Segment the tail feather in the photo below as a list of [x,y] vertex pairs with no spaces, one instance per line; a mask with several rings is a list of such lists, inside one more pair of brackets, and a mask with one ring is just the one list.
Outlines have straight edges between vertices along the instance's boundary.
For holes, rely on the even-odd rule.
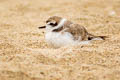
[[104,40],[108,37],[106,36],[95,36],[91,34],[88,34],[88,40]]
[[104,40],[109,37],[106,36],[96,36]]

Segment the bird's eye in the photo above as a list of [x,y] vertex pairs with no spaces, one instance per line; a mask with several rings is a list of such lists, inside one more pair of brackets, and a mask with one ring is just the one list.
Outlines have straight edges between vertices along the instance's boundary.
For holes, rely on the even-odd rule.
[[50,23],[50,25],[55,25],[52,23]]
[[53,27],[57,26],[57,23],[50,23],[49,25],[53,26]]

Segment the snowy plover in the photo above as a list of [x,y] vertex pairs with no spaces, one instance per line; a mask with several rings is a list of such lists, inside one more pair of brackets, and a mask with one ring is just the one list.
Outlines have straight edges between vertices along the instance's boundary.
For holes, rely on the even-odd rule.
[[43,28],[47,29],[46,30],[45,38],[47,43],[55,47],[59,47],[67,45],[76,44],[90,44],[88,43],[92,40],[103,40],[107,37],[103,36],[95,36],[87,32],[87,30],[85,29],[86,28],[78,24],[76,24],[64,18],[56,16],[54,16],[50,17],[46,22],[46,25],[44,26],[39,27],[39,29]]

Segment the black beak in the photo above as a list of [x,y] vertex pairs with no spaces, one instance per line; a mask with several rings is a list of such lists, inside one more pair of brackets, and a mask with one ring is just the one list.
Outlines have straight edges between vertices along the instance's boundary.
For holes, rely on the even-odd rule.
[[38,29],[46,28],[46,26],[42,26],[37,28],[40,28]]

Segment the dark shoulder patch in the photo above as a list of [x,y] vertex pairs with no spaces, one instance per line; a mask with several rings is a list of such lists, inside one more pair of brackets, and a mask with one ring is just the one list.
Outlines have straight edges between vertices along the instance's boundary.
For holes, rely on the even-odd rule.
[[62,28],[64,27],[61,27],[57,29],[52,30],[54,31],[52,32],[59,32],[64,29]]

